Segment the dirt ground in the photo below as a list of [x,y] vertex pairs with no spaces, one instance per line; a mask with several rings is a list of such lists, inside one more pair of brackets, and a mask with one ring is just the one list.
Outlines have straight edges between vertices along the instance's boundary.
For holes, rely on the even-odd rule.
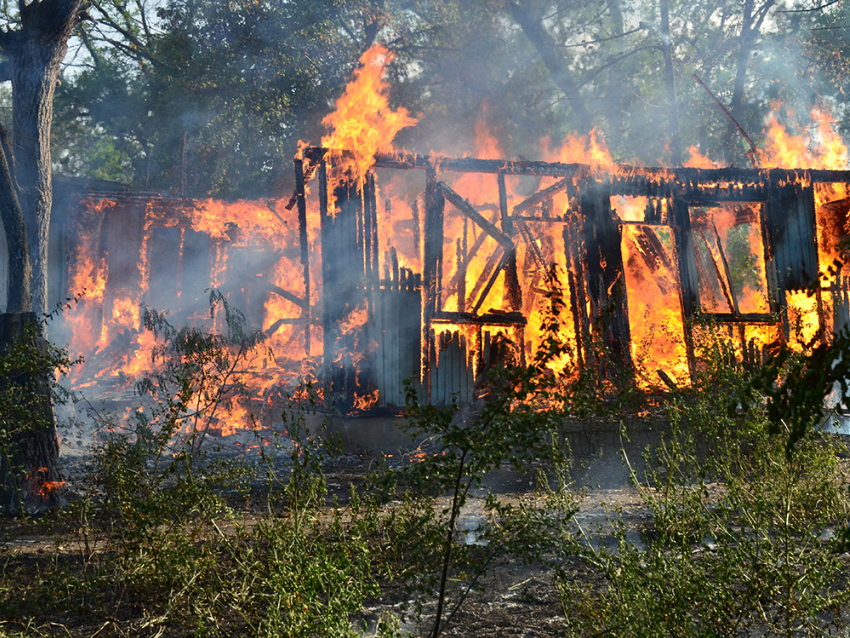
[[[531,638],[563,635],[565,619],[561,599],[550,569],[541,565],[529,565],[517,560],[508,559],[493,566],[460,606],[443,635],[476,638],[492,637]],[[629,540],[640,544],[640,531],[648,521],[649,513],[643,505],[637,490],[629,484],[620,459],[597,458],[587,474],[602,479],[603,487],[596,482],[583,481],[581,509],[576,518],[580,525],[587,530],[605,529],[609,515],[621,516],[627,527]],[[343,500],[349,483],[361,481],[372,460],[365,456],[353,457],[328,469],[329,486]],[[534,483],[529,476],[519,476],[510,470],[487,476],[485,483],[503,498],[510,499],[527,494],[532,490]],[[436,602],[425,603],[421,622],[408,621],[401,624],[401,629],[415,636],[427,636],[432,629]],[[367,626],[364,636],[374,635],[376,623],[383,613],[393,611],[393,604],[372,600],[365,610],[361,621]],[[567,571],[591,585],[598,585],[598,577],[576,559],[564,566]],[[474,511],[476,505],[474,497],[466,512]],[[617,467],[608,467],[615,462]]]
[[[539,565],[526,565],[514,559],[494,565],[454,615],[444,635],[474,638],[487,636],[524,637],[561,635],[564,620],[560,597],[549,570]],[[48,534],[38,522],[25,524],[7,518],[7,555],[14,556],[14,560],[28,562],[35,571],[43,562],[80,553],[79,539],[66,532]],[[68,636],[155,635],[147,631],[139,631],[144,619],[127,617],[108,619],[70,615],[64,617],[36,619],[33,635]],[[588,491],[578,518],[580,524],[590,526],[602,521],[610,509],[619,508],[631,526],[637,528],[645,516],[636,489],[621,483]],[[353,454],[339,457],[325,465],[326,476],[331,498],[335,496],[343,502],[348,498],[351,484],[360,484],[377,461],[377,455]],[[374,635],[378,619],[386,612],[395,613],[398,608],[391,591],[386,602],[382,599],[369,601],[360,618],[352,619],[365,636]],[[504,498],[518,497],[531,491],[533,483],[530,478],[507,471],[488,477],[488,481]],[[85,455],[82,450],[66,450],[64,463],[66,478],[72,490],[79,489],[85,479]],[[402,631],[417,636],[428,636],[434,615],[434,601],[426,601],[420,623],[410,619],[401,624]],[[19,627],[7,617],[0,627],[0,634]],[[243,445],[223,445],[225,453],[239,454]],[[169,630],[160,636],[182,636],[182,632]],[[474,496],[466,515],[475,508],[477,500]]]
[[[550,569],[540,565],[526,565],[515,559],[495,565],[480,582],[480,590],[472,591],[453,617],[444,635],[472,638],[562,636],[566,621],[560,595]],[[598,542],[615,542],[603,532],[612,511],[625,522],[628,540],[641,544],[641,531],[649,522],[649,513],[642,503],[637,489],[630,485],[620,450],[621,438],[610,428],[606,430],[581,432],[571,444],[585,468],[579,472],[584,494],[577,520],[585,530],[594,530]],[[38,631],[30,635],[53,636],[140,636],[183,637],[186,633],[175,629],[158,634],[155,630],[141,630],[143,615],[137,617],[105,618],[80,617],[46,618],[36,624]],[[39,525],[23,525],[7,519],[7,553],[13,553],[17,560],[30,561],[34,569],[52,557],[79,552],[71,535],[47,536]],[[330,494],[344,503],[350,492],[350,486],[360,484],[378,461],[378,455],[347,454],[328,461],[324,469]],[[351,618],[366,636],[374,636],[381,615],[397,612],[398,597],[388,590],[385,599],[369,600],[359,618]],[[532,491],[533,481],[528,477],[505,471],[487,477],[485,484],[505,498],[519,497]],[[66,478],[73,490],[85,480],[83,450],[65,450]],[[405,635],[427,636],[433,621],[435,596],[424,604],[421,621],[408,620],[400,626]],[[601,585],[600,578],[576,558],[562,567],[574,578],[591,586]],[[245,445],[234,439],[214,441],[221,454],[244,454]],[[639,465],[639,450],[652,443],[652,437],[643,433],[630,444],[630,462]],[[0,625],[0,637],[13,626],[6,617]],[[474,517],[475,501],[474,497],[465,515]]]

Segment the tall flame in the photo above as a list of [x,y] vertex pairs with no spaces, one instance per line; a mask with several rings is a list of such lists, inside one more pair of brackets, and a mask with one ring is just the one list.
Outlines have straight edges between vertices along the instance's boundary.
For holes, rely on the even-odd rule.
[[391,152],[393,139],[401,129],[414,125],[417,121],[403,106],[394,111],[389,105],[389,85],[383,80],[386,67],[393,59],[393,54],[381,45],[375,44],[363,53],[360,59],[360,68],[356,69],[352,80],[347,86],[344,93],[336,102],[336,110],[323,119],[323,123],[331,132],[322,138],[322,146],[332,149],[351,151],[350,155],[340,157],[335,167],[344,177],[347,173],[361,184],[374,162],[374,154]]

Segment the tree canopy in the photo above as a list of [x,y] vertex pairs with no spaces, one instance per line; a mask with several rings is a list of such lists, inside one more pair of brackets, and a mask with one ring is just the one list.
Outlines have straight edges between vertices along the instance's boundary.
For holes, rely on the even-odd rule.
[[674,132],[681,150],[694,145],[714,160],[746,166],[749,148],[694,77],[696,73],[757,142],[771,110],[802,127],[810,125],[809,110],[816,104],[831,111],[842,128],[850,10],[840,3],[785,0],[666,0],[630,3],[619,0],[490,0],[433,2],[422,0],[165,0],[153,6],[142,0],[96,0],[91,13],[98,21],[78,24],[78,49],[57,92],[54,162],[62,172],[128,182],[135,187],[229,197],[266,195],[284,190],[298,139],[318,143],[323,131],[321,120],[331,110],[363,51],[377,40],[396,52],[390,71],[393,101],[422,116],[419,125],[401,133],[398,144],[420,152],[473,153],[475,124],[484,121],[506,155],[540,157],[543,138],[556,147],[567,135],[583,135],[596,127],[618,161],[652,164],[675,162]]

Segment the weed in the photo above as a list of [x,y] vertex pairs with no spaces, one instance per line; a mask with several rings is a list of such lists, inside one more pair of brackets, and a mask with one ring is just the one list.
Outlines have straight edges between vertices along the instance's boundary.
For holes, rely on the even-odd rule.
[[[643,479],[632,472],[632,479],[652,517],[640,544],[628,539],[623,522],[614,519],[615,550],[587,545],[583,555],[603,574],[605,586],[592,592],[563,579],[560,586],[574,635],[596,634],[660,636],[749,635],[753,632],[787,636],[816,635],[842,622],[841,609],[849,601],[841,563],[829,532],[848,515],[847,484],[837,462],[841,451],[838,442],[811,429],[801,433],[757,398],[764,371],[749,372],[731,360],[717,340],[705,353],[703,374],[694,388],[676,393],[669,405],[671,432],[647,458],[649,470]],[[800,403],[817,400],[814,394],[789,398]]]

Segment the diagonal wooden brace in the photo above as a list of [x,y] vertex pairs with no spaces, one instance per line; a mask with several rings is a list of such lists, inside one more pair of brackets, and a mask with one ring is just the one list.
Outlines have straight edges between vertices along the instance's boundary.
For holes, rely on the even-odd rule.
[[490,222],[476,210],[461,196],[443,182],[438,182],[437,186],[440,190],[445,198],[455,206],[460,212],[468,217],[492,237],[504,248],[508,251],[514,249],[514,244],[511,238],[500,231],[494,224]]

